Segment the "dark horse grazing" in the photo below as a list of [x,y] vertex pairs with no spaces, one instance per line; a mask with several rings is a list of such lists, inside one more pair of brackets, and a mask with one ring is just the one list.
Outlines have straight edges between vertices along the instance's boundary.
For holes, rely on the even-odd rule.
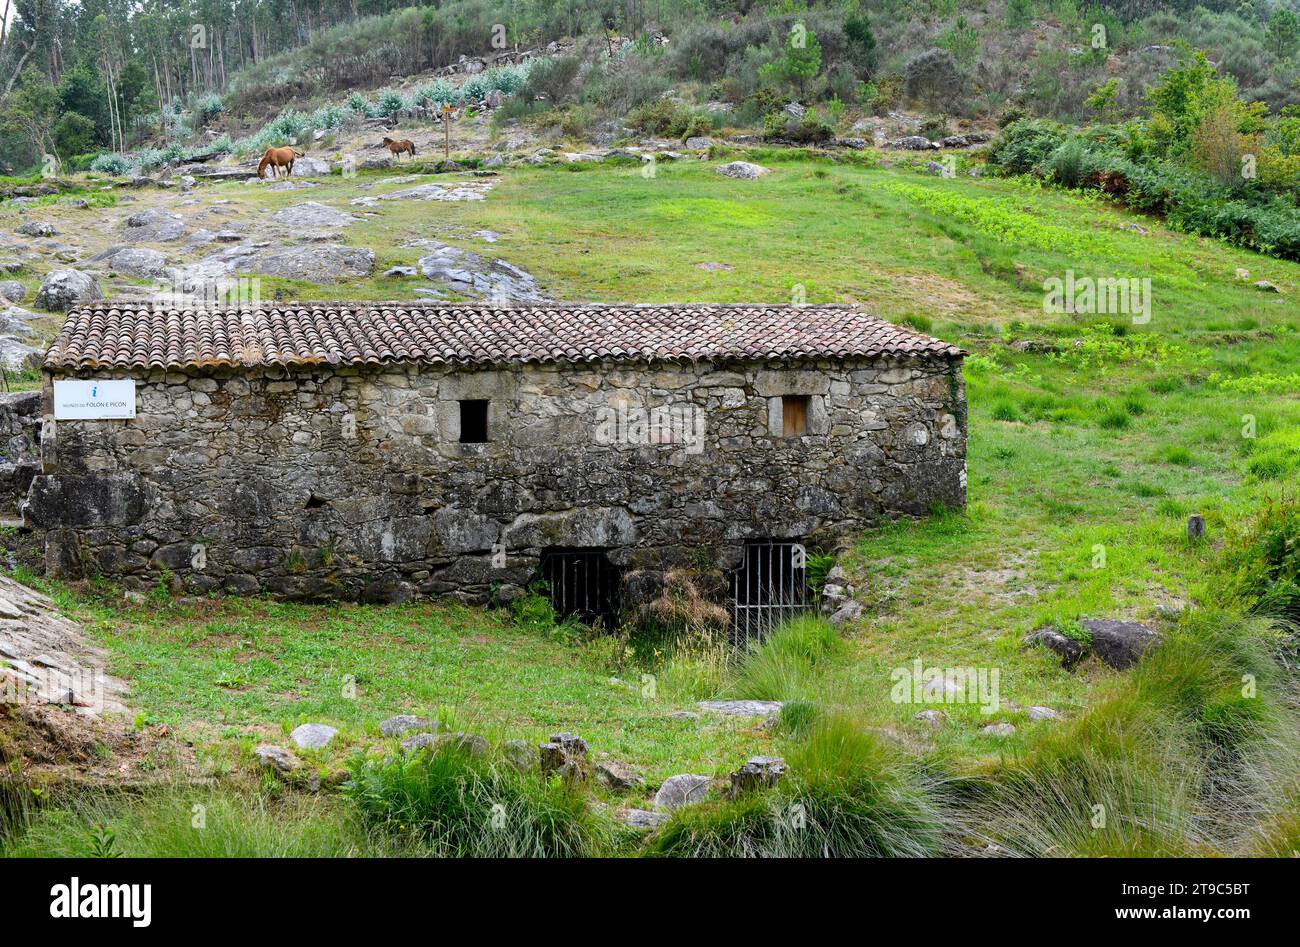
[[264,178],[267,167],[271,167],[273,176],[278,176],[278,168],[286,168],[286,174],[291,175],[294,162],[296,158],[305,156],[302,151],[287,146],[278,148],[270,148],[264,154],[258,166],[257,172],[259,178]]
[[409,154],[413,159],[415,156],[415,147],[413,141],[409,140],[394,140],[385,136],[382,142],[382,146],[387,147],[395,157],[399,156],[404,153]]

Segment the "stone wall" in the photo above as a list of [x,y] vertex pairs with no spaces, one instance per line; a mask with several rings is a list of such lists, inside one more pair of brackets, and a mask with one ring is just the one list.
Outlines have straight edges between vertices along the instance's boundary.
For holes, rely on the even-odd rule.
[[[474,371],[425,366],[139,374],[136,419],[47,423],[41,447],[43,473],[33,483],[24,509],[30,526],[46,531],[46,567],[53,575],[105,574],[140,588],[168,574],[193,591],[270,592],[288,597],[399,600],[419,594],[453,594],[465,600],[508,599],[531,580],[546,547],[608,547],[610,560],[628,570],[657,570],[710,558],[721,569],[738,564],[746,538],[793,538],[831,547],[846,534],[891,516],[928,514],[934,504],[964,506],[966,419],[960,361],[911,359],[785,364],[516,366]],[[462,399],[489,399],[489,442],[459,442]],[[782,437],[782,395],[807,395],[808,435]],[[640,408],[660,408],[641,424]]]
[[41,421],[41,393],[36,391],[0,394],[0,518],[16,517],[19,504],[27,492],[32,479],[39,471],[38,449]]

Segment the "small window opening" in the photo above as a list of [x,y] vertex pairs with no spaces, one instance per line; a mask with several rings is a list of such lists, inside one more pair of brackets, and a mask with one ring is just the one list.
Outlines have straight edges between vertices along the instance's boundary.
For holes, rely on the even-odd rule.
[[731,574],[732,624],[733,640],[740,644],[762,639],[785,620],[808,608],[805,548],[800,542],[789,540],[756,540],[745,542],[743,563]]
[[782,433],[784,437],[799,437],[808,433],[808,409],[809,397],[805,395],[784,395],[782,399]]
[[461,400],[459,404],[460,408],[460,433],[459,442],[464,443],[484,443],[488,441],[488,410],[489,402],[485,400]]
[[546,549],[542,556],[540,573],[547,586],[547,593],[558,618],[563,619],[575,616],[585,623],[613,631],[617,624],[621,570],[610,562],[602,549],[557,549]]
[[304,509],[311,510],[324,508],[329,503],[326,499],[312,492],[309,496],[305,504]]

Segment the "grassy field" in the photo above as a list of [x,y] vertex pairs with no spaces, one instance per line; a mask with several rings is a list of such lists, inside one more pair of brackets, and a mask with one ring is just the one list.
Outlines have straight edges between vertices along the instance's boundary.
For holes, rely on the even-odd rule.
[[[581,733],[596,754],[642,767],[652,787],[673,773],[723,774],[754,753],[781,752],[827,769],[787,728],[668,716],[722,694],[810,702],[890,749],[862,748],[862,766],[939,768],[954,779],[1035,764],[1054,746],[1146,732],[1129,704],[1137,671],[1120,676],[1091,661],[1069,673],[1045,653],[1020,649],[1020,638],[1046,623],[1068,629],[1087,616],[1156,622],[1194,603],[1214,613],[1223,543],[1250,513],[1290,491],[1300,465],[1299,266],[1178,233],[1091,200],[1010,180],[936,177],[901,168],[762,151],[751,156],[776,172],[757,181],[732,181],[714,173],[715,162],[661,162],[651,178],[635,167],[585,165],[507,170],[486,201],[454,204],[388,202],[346,232],[348,242],[376,249],[378,271],[420,256],[404,242],[429,237],[469,246],[475,229],[501,233],[490,252],[529,270],[555,299],[612,301],[851,301],[964,346],[970,413],[968,510],[882,528],[860,537],[841,557],[868,611],[815,661],[778,656],[728,664],[716,651],[635,658],[610,639],[582,642],[493,613],[440,604],[321,607],[232,600],[177,600],[160,593],[143,604],[125,604],[111,589],[53,590],[111,651],[114,671],[131,680],[141,725],[164,723],[189,741],[212,772],[251,771],[251,746],[308,719],[341,726],[344,736],[328,754],[309,759],[322,771],[340,768],[355,750],[384,749],[376,724],[397,711],[436,714],[495,739],[538,739],[562,729]],[[890,701],[891,671],[919,659],[927,666],[997,668],[1003,705],[992,717],[971,706],[947,706],[948,721],[937,729],[912,718],[918,707]],[[1045,313],[1043,281],[1066,274],[1151,280],[1150,321],[1136,326],[1127,314]],[[1225,851],[1226,842],[1167,827],[1156,833],[1052,842],[1075,854]],[[330,180],[304,196],[345,208],[349,197],[389,189],[382,176]],[[268,193],[229,183],[215,189],[243,212],[298,203],[304,193]],[[404,298],[417,283],[380,277],[328,291],[332,297]],[[699,825],[682,818],[664,853],[712,852]],[[923,854],[866,829],[849,850]],[[1185,694],[1169,696],[1151,741],[1170,740]],[[1125,790],[1149,785],[1136,751],[1125,759]],[[1285,790],[1274,789],[1278,832],[1295,831]],[[1188,658],[1179,645],[1168,648],[1170,667],[1183,657],[1209,678],[1219,659]],[[1208,519],[1206,539],[1188,541],[1185,520],[1194,511]],[[1270,706],[1287,707],[1290,683],[1272,677]],[[1064,720],[1029,722],[1024,707],[1048,705]],[[1010,738],[980,733],[992,721],[1017,725]],[[1225,659],[1213,679],[1225,688],[1239,669]],[[637,802],[642,793],[601,793],[611,803]],[[1156,783],[1176,782],[1166,761],[1158,761]],[[703,262],[730,263],[731,271],[705,272]],[[1256,290],[1259,278],[1274,283],[1281,293]],[[718,819],[764,818],[729,810]],[[1054,351],[1020,351],[1016,340]]]

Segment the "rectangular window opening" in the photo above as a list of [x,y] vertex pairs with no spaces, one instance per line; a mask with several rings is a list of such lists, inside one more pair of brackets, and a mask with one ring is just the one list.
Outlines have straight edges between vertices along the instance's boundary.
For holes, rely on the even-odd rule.
[[464,443],[486,443],[488,439],[488,410],[489,402],[485,400],[460,400],[459,404],[460,410],[460,433],[459,442]]
[[809,604],[806,575],[806,550],[800,542],[793,540],[752,540],[745,543],[743,561],[731,575],[732,635],[735,643],[743,645],[764,638],[783,622],[807,609]]
[[585,623],[611,631],[616,629],[620,603],[621,569],[609,562],[604,549],[571,549],[552,548],[543,551],[540,567],[541,578],[545,581],[548,595],[558,618],[563,619],[576,616]]
[[809,396],[803,395],[784,395],[782,399],[782,433],[784,437],[799,437],[808,433],[808,414]]

